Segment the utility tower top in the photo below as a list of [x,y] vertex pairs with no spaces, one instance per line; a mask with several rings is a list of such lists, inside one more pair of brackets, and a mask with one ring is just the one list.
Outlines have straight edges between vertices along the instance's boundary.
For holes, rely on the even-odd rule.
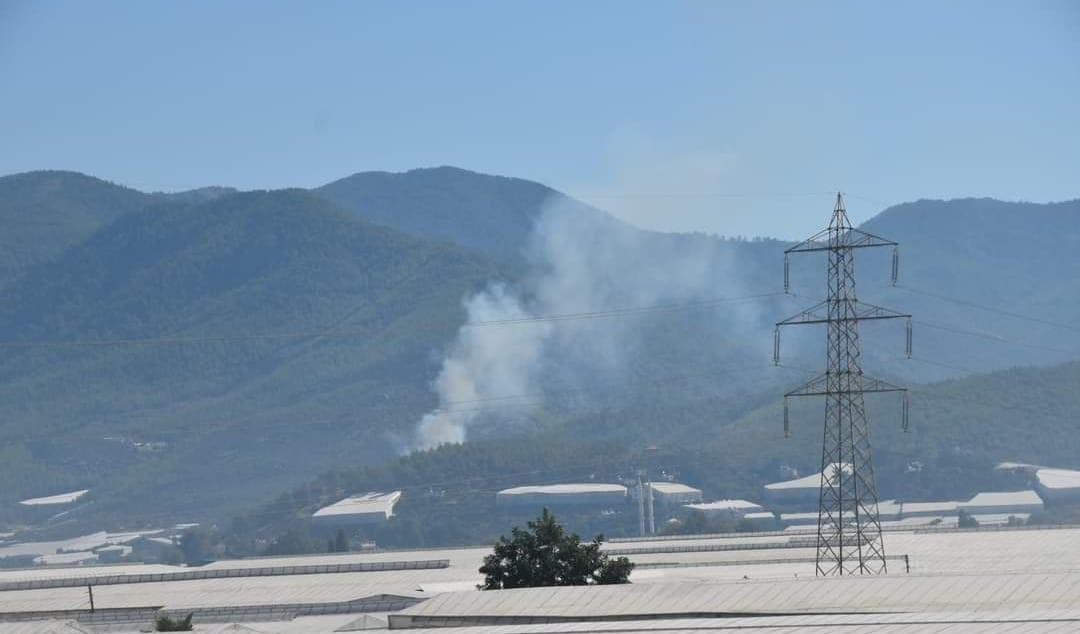
[[852,227],[845,210],[842,195],[838,193],[831,220],[826,229],[785,251],[785,292],[789,287],[787,255],[792,253],[828,251],[827,281],[828,298],[792,317],[777,323],[774,338],[774,361],[779,364],[780,326],[822,324],[827,326],[827,362],[825,372],[784,396],[784,432],[789,433],[788,398],[798,396],[822,396],[826,398],[824,435],[821,463],[816,565],[817,575],[875,574],[887,572],[886,559],[878,512],[878,498],[871,455],[869,419],[863,397],[865,393],[899,392],[903,394],[903,428],[907,429],[908,411],[907,390],[863,375],[857,323],[864,320],[903,318],[907,320],[907,352],[911,354],[910,315],[858,301],[855,295],[854,248],[894,246],[893,284],[898,273],[897,243]]

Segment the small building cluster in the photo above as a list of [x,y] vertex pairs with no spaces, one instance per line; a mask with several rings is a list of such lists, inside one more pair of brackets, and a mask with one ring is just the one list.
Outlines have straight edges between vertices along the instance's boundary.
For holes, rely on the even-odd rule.
[[[1044,509],[1044,502],[1080,501],[1080,471],[1007,463],[1001,468],[1023,468],[1035,475],[1038,490],[980,492],[967,500],[939,501],[915,501],[883,500],[878,503],[879,519],[883,527],[958,526],[961,514],[969,516],[980,525],[1000,525],[1025,522]],[[822,473],[818,473],[763,485],[761,503],[742,499],[725,499],[705,501],[702,491],[686,484],[674,482],[654,482],[646,485],[657,508],[670,518],[681,510],[702,513],[707,519],[738,522],[750,530],[806,530],[818,523],[818,499]],[[565,506],[611,508],[638,500],[637,488],[614,484],[592,483],[568,483],[550,485],[520,486],[499,491],[495,497],[499,507],[554,507]],[[837,463],[828,468],[830,478],[850,471],[850,465]]]

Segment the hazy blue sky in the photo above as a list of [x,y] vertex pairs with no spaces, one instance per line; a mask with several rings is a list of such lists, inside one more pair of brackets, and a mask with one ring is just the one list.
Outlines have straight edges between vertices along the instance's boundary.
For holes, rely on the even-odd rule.
[[48,167],[78,170],[143,189],[175,190],[210,184],[255,188],[317,185],[360,170],[399,170],[444,164],[543,181],[650,228],[801,237],[822,225],[830,208],[829,195],[805,195],[839,189],[850,192],[849,210],[860,221],[888,204],[924,197],[986,196],[1041,201],[1080,197],[1080,2],[700,2],[643,4],[624,2],[14,2],[0,0],[0,174]]

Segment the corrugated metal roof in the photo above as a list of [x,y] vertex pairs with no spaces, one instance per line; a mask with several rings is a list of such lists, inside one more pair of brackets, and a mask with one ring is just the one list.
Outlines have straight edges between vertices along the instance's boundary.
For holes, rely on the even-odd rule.
[[701,490],[682,483],[668,482],[652,482],[651,487],[658,492],[671,495],[676,494],[702,494]]
[[1080,489],[1080,471],[1064,469],[1043,468],[1036,471],[1036,476],[1038,479],[1040,486],[1050,489]]
[[[791,480],[767,484],[765,485],[765,489],[771,491],[778,491],[796,489],[804,489],[809,488],[816,489],[820,487],[822,472],[818,472],[804,477]],[[830,477],[834,477],[841,463],[834,463],[829,466],[829,471]],[[851,465],[847,463],[843,463],[843,469],[849,473],[851,469]]]
[[481,617],[490,624],[501,618],[508,622],[524,622],[528,619],[624,618],[689,615],[750,615],[803,613],[938,612],[988,612],[1014,610],[1069,610],[1080,612],[1080,573],[1056,573],[1048,574],[919,576],[915,575],[815,578],[715,583],[632,584],[611,586],[538,588],[444,594],[390,616],[392,622],[453,625],[453,620]]
[[1006,492],[982,492],[977,494],[967,502],[959,504],[961,508],[972,506],[984,507],[995,506],[1034,505],[1042,506],[1043,501],[1035,491],[1031,490],[1022,490],[1024,491]]
[[710,502],[689,504],[683,505],[687,508],[707,512],[725,511],[736,512],[761,512],[764,508],[760,505],[750,501],[739,499],[726,499]]
[[401,496],[401,491],[395,491],[388,493],[372,492],[360,495],[350,496],[318,510],[313,514],[313,518],[324,518],[354,515],[365,515],[380,514],[388,517],[392,515],[393,509]]
[[565,484],[525,486],[514,487],[499,491],[498,495],[546,494],[551,494],[555,495],[562,494],[589,493],[626,493],[626,487],[616,484],[588,483],[569,483]]
[[75,491],[48,496],[27,499],[19,502],[19,504],[29,506],[41,506],[67,504],[74,502],[88,493],[90,489],[84,489]]

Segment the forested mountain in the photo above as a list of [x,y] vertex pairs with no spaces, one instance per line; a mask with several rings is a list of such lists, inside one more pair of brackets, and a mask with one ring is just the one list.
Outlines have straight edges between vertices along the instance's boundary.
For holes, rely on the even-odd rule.
[[47,260],[86,237],[105,224],[126,213],[140,209],[154,201],[152,196],[78,173],[61,171],[40,171],[0,177],[0,216],[4,229],[0,236],[0,285],[5,284],[25,268]]
[[481,257],[449,245],[424,241],[356,220],[306,191],[236,193],[194,206],[165,205],[126,215],[52,261],[37,267],[0,293],[0,328],[6,340],[38,344],[8,347],[0,365],[0,401],[5,404],[2,465],[6,502],[28,492],[89,485],[104,499],[144,511],[173,507],[177,512],[272,491],[330,464],[371,460],[398,450],[393,434],[431,401],[426,389],[428,355],[449,339],[461,318],[460,298],[499,274]]
[[[823,331],[785,334],[783,366],[771,366],[772,325],[820,296],[825,262],[792,260],[792,295],[782,295],[784,242],[641,231],[534,182],[438,167],[401,174],[361,173],[311,191],[238,192],[219,187],[172,194],[145,194],[77,174],[46,171],[0,178],[0,210],[11,227],[7,265],[0,261],[0,400],[7,414],[0,428],[0,520],[21,497],[89,487],[94,500],[78,516],[148,522],[186,517],[211,518],[246,507],[328,469],[379,464],[411,446],[418,419],[440,405],[467,423],[475,447],[564,446],[572,438],[620,462],[650,444],[673,456],[671,463],[719,493],[748,491],[783,467],[813,467],[816,417],[808,416],[791,441],[780,441],[776,395],[806,379],[821,364]],[[1079,259],[1067,257],[1080,239],[1080,202],[1040,205],[964,200],[921,201],[891,208],[866,224],[867,229],[901,242],[901,286],[888,287],[889,253],[859,254],[860,298],[915,314],[915,359],[903,360],[903,324],[867,325],[862,332],[868,372],[917,383],[1031,363],[1054,364],[1080,357]],[[912,437],[882,431],[884,472],[905,468],[924,426],[934,429],[920,452],[945,462],[970,450],[982,463],[1008,448],[1038,453],[1044,446],[1005,433],[1001,422],[985,440],[967,435],[971,418],[1004,420],[975,379],[915,388]],[[1048,379],[1049,396],[1032,406],[1039,426],[1059,420],[1063,385]],[[423,453],[406,462],[427,478],[444,478],[476,465],[464,457],[451,468],[423,463]],[[968,409],[920,404],[923,389],[981,401]],[[437,379],[448,364],[471,371],[465,397],[454,397],[453,381]],[[474,449],[445,449],[432,454],[437,461],[468,454]],[[993,388],[1010,399],[1008,372]],[[879,426],[889,431],[899,426],[883,410]],[[506,465],[495,460],[478,472],[488,474]],[[491,323],[459,331],[465,320]],[[1074,365],[1053,371],[1072,377]],[[565,464],[547,455],[539,463]]]
[[313,191],[372,222],[392,227],[415,235],[449,241],[511,260],[520,260],[534,224],[546,207],[567,207],[580,214],[618,222],[604,213],[567,197],[553,189],[528,180],[481,174],[453,167],[414,169],[405,173],[363,172],[329,183]]

